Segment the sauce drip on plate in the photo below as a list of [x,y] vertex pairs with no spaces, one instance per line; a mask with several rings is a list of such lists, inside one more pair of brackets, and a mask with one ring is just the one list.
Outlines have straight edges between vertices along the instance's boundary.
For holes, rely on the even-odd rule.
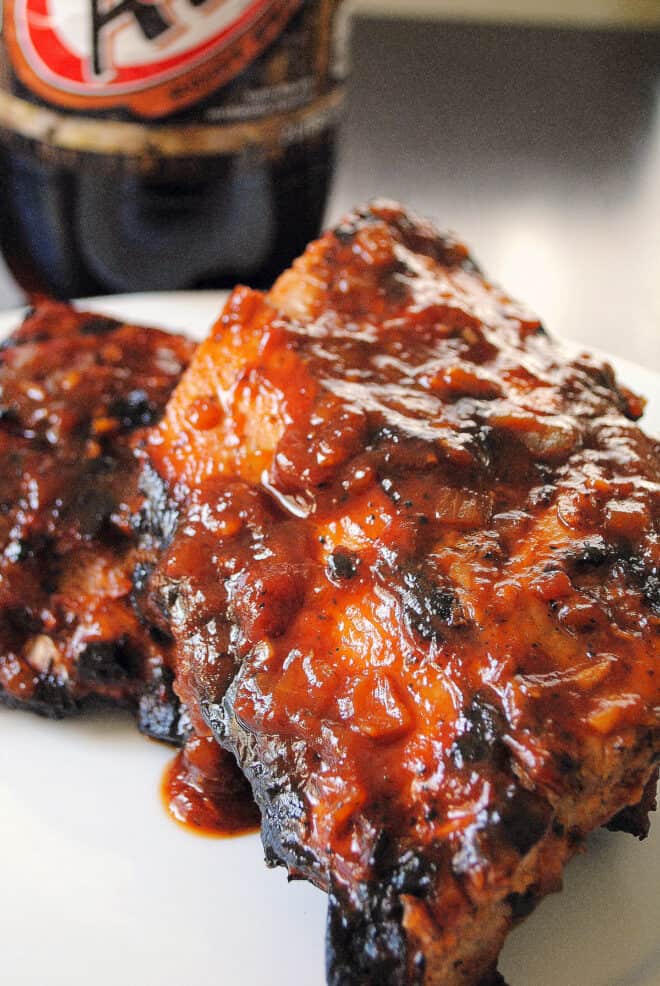
[[219,746],[211,736],[193,736],[167,767],[163,776],[161,791],[165,806],[171,817],[190,831],[210,837],[225,837],[246,834],[258,830],[260,821],[259,811],[252,798],[248,783],[239,771],[233,757]]

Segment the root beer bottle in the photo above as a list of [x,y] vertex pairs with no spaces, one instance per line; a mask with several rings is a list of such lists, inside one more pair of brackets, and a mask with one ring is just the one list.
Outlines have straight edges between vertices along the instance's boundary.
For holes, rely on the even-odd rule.
[[240,280],[256,285],[267,284],[319,230],[332,169],[335,128],[342,98],[344,22],[346,15],[340,0],[4,0],[0,54],[0,246],[9,265],[24,288],[66,297],[105,293],[221,286]]

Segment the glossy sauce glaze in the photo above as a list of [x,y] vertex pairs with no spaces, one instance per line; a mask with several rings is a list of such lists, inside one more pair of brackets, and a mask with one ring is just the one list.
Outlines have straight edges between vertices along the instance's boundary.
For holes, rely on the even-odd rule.
[[[18,330],[4,342],[0,354],[0,454],[3,467],[0,482],[0,701],[57,716],[76,710],[82,700],[95,695],[137,707],[139,727],[160,739],[181,743],[189,733],[188,715],[182,713],[173,686],[169,642],[159,614],[149,610],[141,590],[158,554],[158,543],[141,537],[139,474],[132,447],[140,430],[157,421],[195,346],[181,337],[153,329],[129,326],[99,315],[78,312],[67,306],[46,302],[30,312]],[[202,739],[192,734],[166,774],[167,802],[171,815],[198,831],[228,834],[255,829],[259,815],[234,760],[204,732]]]
[[29,706],[52,716],[75,711],[81,700],[93,695],[133,704],[145,697],[145,729],[152,713],[172,699],[165,640],[151,632],[135,606],[141,575],[154,561],[146,544],[139,547],[132,516],[139,500],[138,471],[130,443],[136,431],[156,422],[193,351],[193,344],[177,335],[121,323],[100,315],[75,311],[69,306],[45,302],[31,312],[0,348],[0,701]]
[[147,448],[152,465],[177,492],[183,519],[163,563],[164,594],[176,643],[179,692],[235,751],[258,793],[274,855],[358,908],[408,858],[415,873],[399,878],[440,928],[448,915],[527,885],[518,874],[522,859],[543,842],[548,856],[533,893],[549,890],[582,833],[640,797],[660,747],[659,445],[633,425],[644,403],[616,383],[610,367],[587,357],[571,360],[548,338],[537,319],[482,277],[461,246],[390,204],[358,212],[314,245],[267,297],[239,288],[178,388]]
[[[234,668],[222,654],[244,655],[255,676],[236,696],[235,711],[251,730],[309,741],[320,753],[333,735],[350,763],[353,815],[362,804],[392,805],[399,797],[426,839],[464,786],[481,790],[483,783],[451,749],[489,694],[501,726],[531,770],[549,784],[564,783],[547,744],[582,746],[574,727],[605,735],[640,717],[653,727],[652,705],[658,696],[656,583],[657,447],[626,420],[640,413],[639,401],[614,385],[609,369],[592,361],[564,361],[532,316],[478,277],[460,247],[450,244],[439,284],[435,256],[426,263],[375,221],[321,241],[315,275],[337,288],[304,313],[298,310],[305,283],[286,293],[286,279],[274,293],[292,305],[299,321],[286,319],[254,293],[239,290],[177,391],[149,449],[154,462],[189,487],[186,520],[167,557],[168,576],[185,584],[197,603],[185,616],[203,633],[206,620],[215,617],[210,644],[190,657],[197,686],[212,676],[217,693]],[[428,784],[439,743],[460,785],[453,795],[451,776]],[[557,732],[543,735],[548,716]]]

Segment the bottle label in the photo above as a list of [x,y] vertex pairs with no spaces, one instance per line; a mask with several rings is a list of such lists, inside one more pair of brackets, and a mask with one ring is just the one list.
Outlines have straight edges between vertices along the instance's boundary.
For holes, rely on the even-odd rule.
[[240,74],[280,33],[301,2],[296,0],[121,0],[10,0],[5,15],[4,31],[9,58],[25,86],[49,104],[80,110],[125,106],[138,116],[155,118],[168,115],[192,105]]
[[340,0],[4,0],[4,19],[0,23],[0,139],[26,141],[41,154],[61,160],[77,153],[139,159],[146,170],[157,160],[236,153],[248,147],[263,147],[269,155],[333,126],[342,102],[347,13]]
[[301,3],[297,0],[102,0],[9,0],[4,29],[9,58],[25,86],[49,104],[80,110],[125,106],[137,116],[155,118],[170,115],[196,103],[240,74],[280,33]]

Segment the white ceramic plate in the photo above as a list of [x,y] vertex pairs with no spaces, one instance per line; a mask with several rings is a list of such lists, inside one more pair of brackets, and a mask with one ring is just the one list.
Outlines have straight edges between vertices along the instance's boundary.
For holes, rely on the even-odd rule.
[[[0,710],[0,981],[9,986],[321,986],[323,982],[324,895],[305,884],[287,884],[284,872],[265,869],[258,836],[215,841],[188,834],[167,818],[159,797],[160,776],[170,754],[166,748],[141,737],[124,714],[53,723],[20,713]],[[570,864],[563,893],[550,898],[509,938],[500,965],[511,986],[660,986],[660,817],[652,836],[641,845],[628,836],[597,831],[590,841],[589,853]],[[131,320],[184,330],[201,339],[220,310],[223,295],[211,292],[105,298],[84,305]],[[660,374],[611,358],[624,382],[652,398],[646,427],[660,432]],[[0,315],[0,337],[17,324],[17,314]]]

